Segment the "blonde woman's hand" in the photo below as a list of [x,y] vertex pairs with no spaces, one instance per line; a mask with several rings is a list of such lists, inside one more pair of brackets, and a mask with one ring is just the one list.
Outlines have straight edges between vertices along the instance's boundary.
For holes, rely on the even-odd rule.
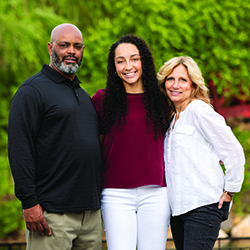
[[224,191],[221,196],[219,201],[218,208],[221,209],[223,205],[223,203],[224,201],[229,202],[232,200],[232,197],[226,193]]

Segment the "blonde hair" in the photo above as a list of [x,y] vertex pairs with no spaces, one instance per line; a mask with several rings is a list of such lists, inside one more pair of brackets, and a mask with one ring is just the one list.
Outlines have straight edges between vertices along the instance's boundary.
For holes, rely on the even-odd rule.
[[211,106],[209,95],[209,91],[205,84],[202,74],[198,66],[192,58],[187,56],[182,56],[178,57],[175,57],[164,63],[164,65],[162,66],[157,74],[158,82],[159,87],[162,92],[168,99],[172,110],[172,114],[174,114],[175,110],[174,106],[172,102],[168,97],[166,93],[165,84],[166,77],[171,74],[174,69],[175,68],[180,65],[184,65],[187,70],[188,75],[191,80],[193,84],[193,90],[191,94],[191,100],[197,99],[203,101]]

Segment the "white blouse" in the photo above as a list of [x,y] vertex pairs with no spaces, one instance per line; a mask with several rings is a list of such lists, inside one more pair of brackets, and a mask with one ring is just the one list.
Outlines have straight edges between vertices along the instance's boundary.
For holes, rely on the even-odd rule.
[[[218,202],[224,190],[231,192],[239,192],[244,178],[244,167],[245,161],[244,152],[242,147],[232,132],[229,126],[227,126],[223,117],[213,110],[214,109],[201,100],[193,100],[180,115],[173,128],[173,120],[164,140],[164,150],[165,172],[172,215],[174,216],[182,214],[201,206]],[[218,161],[223,161],[226,170],[225,175]]]

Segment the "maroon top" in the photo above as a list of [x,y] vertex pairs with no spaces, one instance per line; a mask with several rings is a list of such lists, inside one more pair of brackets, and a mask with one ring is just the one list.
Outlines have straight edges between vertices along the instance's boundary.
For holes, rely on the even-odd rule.
[[[102,186],[104,188],[134,188],[147,185],[153,185],[166,186],[164,174],[163,155],[163,137],[161,134],[156,141],[154,138],[153,128],[148,133],[147,129],[145,113],[143,101],[143,94],[127,94],[128,102],[128,114],[126,117],[127,123],[122,125],[122,130],[117,129],[116,125],[113,125],[110,131],[110,135],[104,137],[102,152],[103,165]],[[102,111],[102,98],[105,90],[101,89],[93,96],[92,101],[100,120],[103,116]]]

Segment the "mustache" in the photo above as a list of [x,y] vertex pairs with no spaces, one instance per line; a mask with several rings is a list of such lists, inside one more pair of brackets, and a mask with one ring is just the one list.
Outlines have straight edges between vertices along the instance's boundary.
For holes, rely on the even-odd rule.
[[79,58],[73,55],[69,55],[71,56],[67,55],[62,57],[62,61],[63,61],[68,58],[74,58],[78,64],[79,61]]

